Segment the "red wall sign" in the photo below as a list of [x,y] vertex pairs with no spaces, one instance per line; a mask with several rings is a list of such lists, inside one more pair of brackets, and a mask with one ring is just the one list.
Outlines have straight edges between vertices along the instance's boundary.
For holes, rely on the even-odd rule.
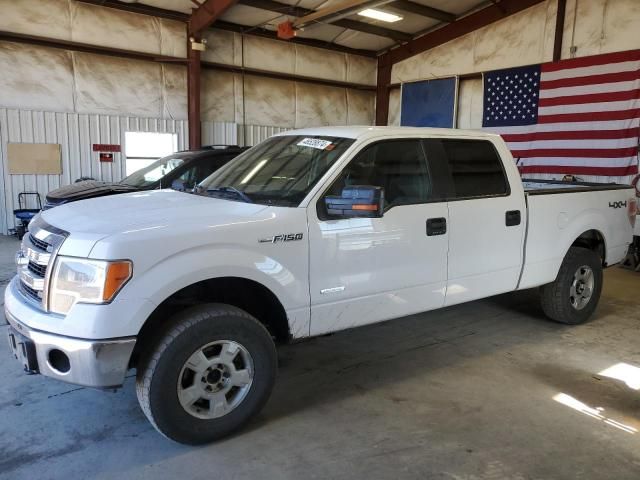
[[93,151],[96,152],[113,152],[117,153],[121,152],[121,145],[111,144],[93,144]]
[[112,163],[113,161],[113,153],[106,153],[102,152],[99,154],[99,158],[100,162],[105,162]]

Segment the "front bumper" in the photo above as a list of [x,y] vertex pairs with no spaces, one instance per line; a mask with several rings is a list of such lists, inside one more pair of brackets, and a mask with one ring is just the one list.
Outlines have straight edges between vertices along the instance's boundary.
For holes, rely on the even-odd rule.
[[[122,385],[136,341],[135,337],[103,340],[87,340],[55,335],[29,328],[15,317],[9,310],[5,308],[5,316],[10,326],[17,332],[34,343],[37,362],[37,371],[45,376],[69,383],[88,387],[103,388],[112,388]],[[60,352],[68,358],[68,371],[62,371],[54,365],[58,364],[55,360],[60,358]]]

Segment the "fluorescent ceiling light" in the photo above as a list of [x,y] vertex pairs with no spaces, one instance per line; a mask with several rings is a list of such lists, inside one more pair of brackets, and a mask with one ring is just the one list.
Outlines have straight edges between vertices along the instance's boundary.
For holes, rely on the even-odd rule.
[[398,21],[403,19],[403,17],[376,9],[366,9],[357,13],[359,15],[390,23]]

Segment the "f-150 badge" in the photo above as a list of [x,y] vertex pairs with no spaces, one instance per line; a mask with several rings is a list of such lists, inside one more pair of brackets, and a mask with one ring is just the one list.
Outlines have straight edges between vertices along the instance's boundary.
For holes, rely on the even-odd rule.
[[295,234],[281,234],[268,238],[260,239],[258,243],[276,243],[294,241],[303,240],[303,233],[297,233]]

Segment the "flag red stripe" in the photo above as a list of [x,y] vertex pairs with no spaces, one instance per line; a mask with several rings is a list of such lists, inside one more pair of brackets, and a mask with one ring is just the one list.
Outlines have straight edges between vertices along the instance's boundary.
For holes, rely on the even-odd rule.
[[542,107],[565,105],[597,103],[631,100],[640,98],[640,89],[635,89],[633,90],[592,94],[580,94],[551,98],[541,98],[539,101],[539,106]]
[[620,139],[637,137],[639,133],[639,128],[634,128],[615,130],[594,130],[572,131],[563,131],[535,132],[520,134],[501,134],[502,138],[507,142],[526,142],[540,140],[589,140]]
[[[498,133],[503,130],[502,138],[508,143],[513,156],[531,164],[518,167],[522,174],[564,174],[610,176],[625,176],[637,174],[638,140],[640,128],[636,127],[640,114],[640,49],[560,61],[541,65],[541,75],[539,84],[532,83],[527,91],[511,91],[508,86],[493,84],[486,87],[494,89],[501,103],[487,108],[487,127]],[[536,104],[538,115],[534,125],[518,125],[518,120],[510,107],[502,103],[508,97]],[[554,98],[542,98],[560,88],[565,89],[554,93]],[[539,88],[540,95],[536,98],[535,88]],[[511,75],[513,70],[505,70],[506,74]],[[510,118],[515,124],[509,126]],[[497,125],[503,121],[504,128]]]
[[640,72],[636,70],[632,71],[620,72],[579,77],[575,77],[553,80],[542,80],[540,84],[541,91],[542,90],[578,86],[590,85],[608,83],[612,83],[636,80],[640,78]]
[[633,165],[625,167],[601,167],[579,166],[555,166],[534,165],[530,166],[522,166],[518,168],[521,174],[535,173],[548,174],[562,174],[585,175],[616,176],[624,176],[638,174],[638,169],[637,165]]
[[630,148],[604,149],[589,149],[559,148],[539,149],[517,150],[511,150],[513,156],[517,158],[546,157],[565,157],[570,158],[574,157],[585,158],[621,158],[634,156],[638,154],[638,147],[628,147]]
[[640,60],[640,50],[633,50],[627,51],[613,53],[609,53],[565,60],[558,62],[541,64],[542,72],[553,72],[567,69],[589,67],[591,66]]
[[609,111],[599,112],[574,113],[566,114],[542,115],[538,117],[538,123],[552,123],[575,122],[591,122],[615,120],[635,119],[640,115],[640,109],[632,109],[628,110]]

